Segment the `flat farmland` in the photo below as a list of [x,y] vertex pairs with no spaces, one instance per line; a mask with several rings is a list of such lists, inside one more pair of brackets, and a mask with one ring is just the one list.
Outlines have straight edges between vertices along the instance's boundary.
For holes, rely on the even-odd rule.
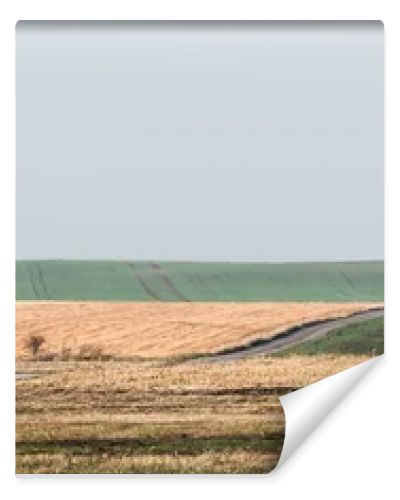
[[285,432],[285,416],[279,400],[280,396],[368,359],[366,355],[322,355],[317,357],[292,356],[288,358],[261,357],[221,364],[199,365],[172,363],[161,360],[145,361],[73,362],[17,362],[18,370],[38,373],[38,378],[18,381],[16,395],[16,473],[265,473],[272,470],[279,459]]
[[[264,473],[272,470],[279,459],[285,432],[285,416],[278,397],[365,360],[376,353],[375,345],[383,346],[383,320],[334,332],[329,337],[312,340],[304,345],[305,352],[290,352],[280,357],[265,355],[214,363],[201,356],[248,345],[305,324],[349,316],[383,307],[383,262],[319,263],[231,263],[86,261],[18,261],[16,267],[16,371],[28,377],[16,380],[16,472],[24,473]],[[45,340],[36,355],[28,341],[37,337]],[[353,353],[356,345],[363,347]]]
[[320,320],[347,316],[378,307],[379,303],[224,303],[198,303],[78,302],[54,302],[37,301],[33,302],[16,302],[16,341],[17,357],[23,357],[28,354],[25,348],[26,339],[32,335],[41,335],[46,339],[40,352],[60,354],[67,351],[72,354],[78,354],[85,347],[99,348],[106,354],[117,357],[162,357],[213,353],[221,350],[243,345],[259,339],[267,339],[294,326]]

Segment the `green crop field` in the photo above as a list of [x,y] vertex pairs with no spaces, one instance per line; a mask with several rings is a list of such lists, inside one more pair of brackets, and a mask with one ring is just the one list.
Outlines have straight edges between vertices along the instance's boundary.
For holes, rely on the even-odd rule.
[[104,300],[127,301],[201,301],[205,302],[232,301],[242,302],[261,301],[383,301],[384,266],[382,261],[370,262],[290,263],[236,263],[112,261],[81,261],[50,260],[46,261],[16,261],[16,300]]
[[290,355],[309,355],[313,356],[319,354],[355,354],[378,355],[383,354],[384,350],[384,317],[363,321],[359,323],[346,326],[333,331],[321,338],[303,342],[297,345],[280,351],[273,355],[278,357]]

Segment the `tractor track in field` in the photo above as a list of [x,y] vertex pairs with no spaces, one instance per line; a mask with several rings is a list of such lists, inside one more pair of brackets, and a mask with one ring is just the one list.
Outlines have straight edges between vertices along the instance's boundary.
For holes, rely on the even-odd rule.
[[352,279],[348,275],[344,270],[341,265],[340,263],[338,267],[340,273],[353,290],[358,291],[358,289],[356,285]]
[[157,301],[162,301],[162,298],[155,292],[150,288],[141,274],[135,267],[136,266],[132,263],[127,263],[129,269],[133,272],[134,276],[139,282],[142,287],[150,297]]
[[192,301],[177,289],[177,288],[166,272],[159,264],[155,262],[151,262],[150,264],[150,268],[160,276],[160,278],[167,288],[173,292],[177,297],[180,300],[186,302],[190,302]]
[[44,293],[46,299],[49,300],[50,300],[50,296],[46,285],[44,279],[42,272],[42,270],[38,262],[36,265],[38,277],[38,280],[41,286]]
[[30,282],[36,299],[41,301],[39,292],[35,282],[33,271],[30,264],[28,266],[28,273]]
[[205,363],[226,362],[249,357],[276,352],[280,350],[303,342],[309,340],[322,337],[328,333],[339,328],[365,320],[381,317],[385,314],[383,307],[377,307],[364,311],[354,313],[348,316],[331,319],[312,321],[301,325],[295,326],[278,333],[272,337],[267,339],[258,339],[249,343],[222,350],[211,355],[193,359],[186,362],[190,364]]

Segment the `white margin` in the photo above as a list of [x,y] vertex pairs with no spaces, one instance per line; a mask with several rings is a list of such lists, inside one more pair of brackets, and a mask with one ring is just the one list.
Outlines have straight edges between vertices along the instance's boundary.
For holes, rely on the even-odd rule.
[[303,443],[350,393],[363,378],[382,360],[384,356],[379,356],[342,371],[280,398],[285,413],[286,427],[284,444],[277,468],[281,467],[296,453]]

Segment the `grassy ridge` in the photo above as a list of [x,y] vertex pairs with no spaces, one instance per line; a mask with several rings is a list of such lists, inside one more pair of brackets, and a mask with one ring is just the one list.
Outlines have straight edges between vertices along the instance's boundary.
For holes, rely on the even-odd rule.
[[274,356],[285,356],[294,354],[299,355],[340,354],[367,354],[378,355],[383,354],[384,348],[384,318],[376,318],[341,328],[331,332],[322,338],[307,341],[295,346],[280,351]]
[[240,302],[275,301],[383,301],[383,262],[279,263],[146,262],[110,261],[16,261],[16,300],[101,300],[182,302],[187,301],[215,302],[236,301]]

